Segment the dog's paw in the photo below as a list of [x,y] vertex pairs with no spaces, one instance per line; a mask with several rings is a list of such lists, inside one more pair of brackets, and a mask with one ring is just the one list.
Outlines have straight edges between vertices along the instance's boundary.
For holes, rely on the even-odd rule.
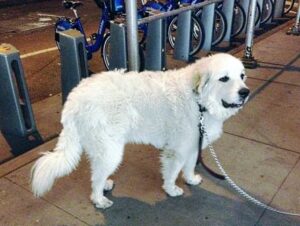
[[202,177],[198,174],[197,174],[192,177],[188,178],[184,178],[187,184],[192,185],[197,185],[201,183],[202,181]]
[[97,199],[93,197],[93,194],[91,197],[92,202],[95,204],[96,208],[106,209],[107,208],[111,207],[113,204],[113,202],[104,196],[98,197]]
[[113,180],[109,179],[107,179],[105,184],[104,189],[105,191],[109,191],[113,189],[114,184]]
[[181,196],[183,193],[183,189],[175,185],[163,185],[163,188],[168,195],[172,197]]

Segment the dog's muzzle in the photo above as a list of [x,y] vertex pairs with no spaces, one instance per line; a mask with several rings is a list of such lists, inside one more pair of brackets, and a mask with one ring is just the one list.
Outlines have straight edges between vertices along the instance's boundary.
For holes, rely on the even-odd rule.
[[247,99],[250,93],[250,90],[247,88],[243,88],[241,89],[240,89],[238,93],[240,97],[241,103],[229,103],[222,99],[222,104],[224,108],[239,108],[243,106]]

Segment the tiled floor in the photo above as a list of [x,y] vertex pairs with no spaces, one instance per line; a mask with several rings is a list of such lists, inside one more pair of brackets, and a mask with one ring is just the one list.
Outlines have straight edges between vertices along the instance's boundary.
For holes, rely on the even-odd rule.
[[[78,168],[71,175],[58,180],[51,192],[41,199],[35,199],[30,191],[29,184],[30,169],[38,151],[34,151],[14,162],[9,162],[0,166],[0,225],[128,225],[132,226],[147,225],[173,225],[194,226],[205,225],[248,225],[277,226],[300,225],[300,217],[294,217],[282,215],[265,210],[250,203],[236,194],[227,183],[211,177],[199,166],[197,170],[203,175],[204,180],[201,185],[193,187],[186,186],[181,179],[177,182],[184,187],[185,193],[183,197],[173,198],[167,197],[161,188],[161,178],[159,170],[158,152],[150,146],[136,145],[128,145],[124,162],[117,173],[113,176],[117,186],[108,195],[115,203],[109,210],[98,210],[89,202],[90,184],[90,174],[88,162],[84,159]],[[300,105],[300,37],[286,36],[284,29],[255,44],[254,49],[254,55],[261,63],[261,67],[254,70],[247,70],[249,86],[255,95],[252,99],[238,115],[226,122],[224,135],[214,145],[224,167],[235,181],[251,194],[278,209],[300,213]],[[51,119],[54,123],[52,129],[59,130],[58,117],[59,113]],[[204,157],[208,164],[215,168],[214,162],[206,151]],[[50,127],[41,127],[41,134]],[[42,106],[36,107],[35,111],[41,110]],[[52,106],[59,106],[55,100]],[[47,148],[51,148],[54,144],[50,144]],[[46,120],[41,117],[36,120]]]

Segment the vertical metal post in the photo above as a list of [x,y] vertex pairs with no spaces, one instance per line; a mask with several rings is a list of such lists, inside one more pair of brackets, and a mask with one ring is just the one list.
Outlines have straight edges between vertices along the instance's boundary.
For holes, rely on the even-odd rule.
[[127,62],[126,40],[126,31],[124,23],[119,23],[112,21],[111,20],[110,29],[111,35],[110,39],[109,52],[109,68],[110,70],[119,69],[128,69]]
[[210,51],[211,49],[213,35],[214,23],[215,19],[214,21],[215,14],[214,16],[215,4],[215,3],[211,4],[210,4],[204,7],[203,7],[201,15],[201,20],[204,26],[205,34],[205,38],[202,49],[206,51]]
[[148,30],[147,41],[145,59],[145,69],[148,70],[152,70],[157,71],[166,70],[166,20],[164,19],[161,19],[150,22],[148,25]]
[[61,75],[62,97],[63,103],[65,102],[70,91],[79,83],[81,79],[89,76],[88,71],[86,51],[84,43],[84,37],[79,31],[75,30],[68,30],[63,32],[59,32],[59,42],[61,58]]
[[43,141],[36,127],[30,100],[20,57],[19,52],[16,48],[8,44],[1,44],[0,47],[0,120],[0,127],[1,131],[11,148],[14,155],[19,155],[43,143]]
[[254,68],[257,66],[257,62],[252,55],[253,44],[253,40],[255,23],[255,16],[256,6],[257,0],[251,0],[250,2],[250,6],[249,10],[248,19],[247,29],[246,38],[245,48],[244,55],[242,59],[242,61],[247,68]]
[[235,0],[224,0],[222,7],[222,11],[224,14],[226,19],[227,25],[227,30],[223,41],[230,42],[231,38],[232,26],[233,21],[234,5]]
[[192,21],[191,17],[192,15],[192,11],[190,10],[179,14],[177,18],[177,27],[175,43],[174,52],[174,59],[176,59],[186,61],[190,61],[191,40],[192,34]]
[[298,7],[298,9],[295,23],[287,32],[288,35],[292,34],[293,35],[300,35],[300,0],[299,0]]
[[274,7],[273,19],[277,19],[282,18],[284,9],[285,0],[275,0],[274,5],[275,9]]
[[126,17],[127,37],[128,58],[129,61],[128,64],[130,72],[131,71],[138,71],[139,69],[139,57],[138,38],[138,34],[137,27],[138,29],[137,22],[137,4],[136,0],[127,0],[125,1],[126,9]]

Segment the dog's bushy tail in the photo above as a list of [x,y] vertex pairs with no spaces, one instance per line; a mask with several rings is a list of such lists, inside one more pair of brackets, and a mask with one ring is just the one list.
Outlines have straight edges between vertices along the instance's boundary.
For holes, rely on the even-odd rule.
[[59,136],[58,141],[55,148],[53,152],[47,152],[43,154],[43,156],[38,159],[32,168],[31,174],[32,190],[35,196],[38,197],[42,196],[51,189],[56,178],[58,178],[69,174],[75,169],[79,162],[81,155],[83,151],[80,142],[76,126],[72,120],[67,120],[62,131]]

